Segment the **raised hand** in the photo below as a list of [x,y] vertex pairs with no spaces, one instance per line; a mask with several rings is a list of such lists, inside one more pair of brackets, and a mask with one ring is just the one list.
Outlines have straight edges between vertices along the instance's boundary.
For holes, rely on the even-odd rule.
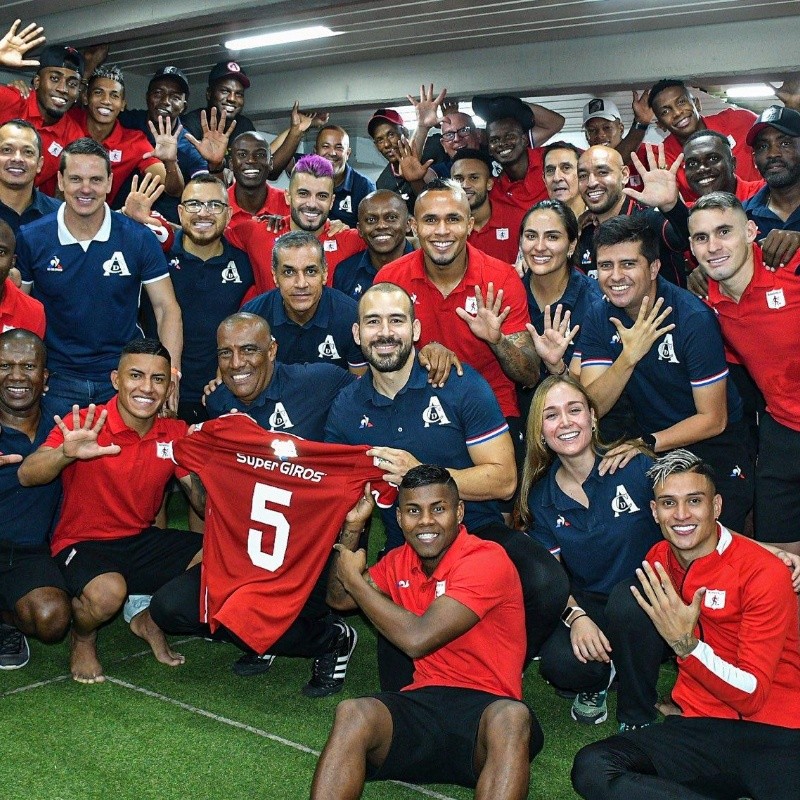
[[131,189],[126,199],[123,209],[125,215],[143,224],[148,224],[152,222],[150,215],[154,204],[164,191],[164,186],[159,176],[152,173],[145,173],[140,180],[138,175],[134,175],[131,182]]
[[570,327],[571,312],[567,309],[564,313],[562,305],[558,304],[555,310],[555,315],[551,317],[551,305],[546,305],[544,312],[544,325],[543,332],[540,336],[532,324],[526,325],[537,353],[549,372],[557,375],[560,371],[558,367],[570,345],[579,331],[580,325]]
[[21,23],[21,19],[16,19],[7,33],[0,41],[0,64],[10,68],[17,68],[38,66],[40,61],[33,59],[25,59],[24,54],[44,43],[45,37],[40,35],[44,29],[34,23],[30,23],[20,31],[17,31]]
[[407,95],[407,99],[415,109],[418,126],[430,128],[438,127],[440,123],[438,112],[447,94],[447,89],[442,89],[438,95],[434,96],[434,87],[432,83],[426,88],[425,84],[420,86],[420,96],[418,101],[412,95]]
[[652,145],[646,144],[649,168],[646,168],[635,152],[631,154],[631,160],[642,178],[643,186],[641,191],[625,188],[624,193],[641,203],[653,208],[658,208],[665,213],[671,210],[678,202],[679,194],[677,179],[678,170],[683,160],[683,153],[679,154],[671,166],[667,169],[663,144],[657,145],[657,155]]
[[301,112],[299,105],[299,101],[295,101],[291,113],[291,127],[299,129],[300,132],[304,132],[313,127],[319,128],[326,124],[329,120],[329,116],[328,112],[320,112],[316,111],[308,112]]
[[503,290],[499,290],[495,296],[493,282],[488,282],[485,303],[480,286],[475,285],[476,311],[474,315],[461,308],[456,309],[457,315],[465,321],[474,335],[491,345],[496,345],[502,340],[503,336],[501,328],[511,311],[511,305],[502,310]]
[[152,121],[148,120],[148,124],[155,143],[154,149],[145,155],[144,158],[153,157],[158,158],[164,164],[177,162],[178,152],[178,138],[184,126],[177,120],[173,131],[173,121],[168,117],[158,116],[158,129]]
[[650,124],[653,120],[654,115],[648,103],[651,90],[647,89],[638,94],[636,91],[632,91],[632,101],[631,106],[636,122],[643,124]]
[[185,136],[195,147],[203,158],[211,165],[221,165],[226,155],[229,139],[236,126],[236,121],[232,120],[226,129],[227,114],[224,110],[218,117],[216,108],[211,108],[210,118],[205,110],[201,111],[200,119],[203,136],[201,140],[196,139],[193,135],[187,132]]
[[627,359],[628,363],[632,366],[638,363],[649,351],[658,338],[674,329],[676,325],[672,324],[661,326],[672,310],[671,306],[661,311],[665,298],[659,298],[648,311],[649,297],[644,296],[636,321],[631,328],[626,328],[620,320],[615,317],[610,317],[610,321],[616,329],[623,348],[621,356]]
[[64,436],[63,447],[63,453],[65,457],[72,459],[87,460],[103,456],[118,454],[121,449],[119,445],[114,444],[103,446],[98,445],[98,437],[105,424],[108,412],[105,408],[99,415],[95,423],[96,408],[95,404],[89,404],[84,422],[80,422],[80,410],[78,405],[73,405],[72,412],[72,429],[68,427],[60,416],[56,415],[54,420]]
[[398,151],[400,156],[399,165],[399,170],[404,179],[410,183],[423,180],[429,168],[433,163],[433,159],[428,160],[423,164],[413,147],[406,137],[402,136],[398,145]]

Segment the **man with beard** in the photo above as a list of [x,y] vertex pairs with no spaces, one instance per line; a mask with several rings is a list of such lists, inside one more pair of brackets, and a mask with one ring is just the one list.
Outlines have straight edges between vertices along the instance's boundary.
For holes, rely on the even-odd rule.
[[272,215],[286,216],[290,210],[284,191],[269,185],[268,179],[273,169],[273,156],[270,143],[265,134],[258,131],[251,131],[236,136],[231,144],[229,156],[230,167],[235,179],[233,185],[228,188],[228,200],[231,210],[230,226],[235,226],[246,220],[257,220],[261,217]]
[[330,219],[340,220],[352,228],[357,224],[359,206],[364,197],[375,190],[375,185],[370,179],[353,169],[347,162],[351,152],[349,137],[346,131],[338,125],[326,124],[318,132],[314,149],[315,153],[331,162],[334,170],[334,201],[329,215]]
[[380,189],[366,196],[359,205],[357,229],[367,249],[344,260],[338,265],[332,286],[356,300],[373,284],[380,269],[414,249],[407,237],[409,213],[406,204],[397,193],[385,189]]
[[[420,341],[421,327],[410,295],[396,284],[381,282],[368,289],[359,301],[359,319],[352,332],[370,366],[364,377],[342,390],[332,405],[325,430],[326,441],[344,444],[370,444],[368,454],[381,460],[385,480],[398,485],[409,470],[423,462],[447,465],[465,502],[465,524],[473,535],[501,543],[520,573],[525,598],[528,663],[557,623],[568,593],[566,575],[547,551],[527,536],[504,525],[499,501],[511,497],[517,485],[513,446],[506,421],[489,384],[476,371],[465,366],[463,376],[450,375],[442,384],[432,385],[415,355],[415,343]],[[379,667],[382,689],[396,691],[411,682],[412,660],[383,640],[379,646]],[[404,543],[394,508],[382,514],[387,533],[385,549],[390,550]]]
[[667,280],[685,288],[687,279],[684,253],[688,248],[687,208],[679,197],[675,175],[681,163],[682,155],[669,170],[664,168],[663,149],[658,147],[657,158],[648,151],[649,170],[633,155],[644,184],[641,193],[625,187],[630,173],[616,149],[604,146],[592,146],[582,154],[578,163],[578,177],[580,193],[590,213],[585,220],[578,244],[579,264],[582,270],[591,276],[596,278],[596,263],[592,244],[597,226],[616,216],[644,216],[659,238],[660,274]]
[[483,151],[463,148],[456,152],[452,160],[450,171],[452,179],[462,186],[468,199],[474,222],[474,227],[468,238],[470,244],[491,256],[512,265],[516,260],[519,248],[519,230],[525,212],[516,207],[503,204],[493,204],[488,197],[494,183],[492,176],[492,160]]
[[[202,173],[190,180],[183,192],[179,209],[181,228],[176,234],[174,244],[167,256],[170,276],[182,317],[184,343],[181,365],[181,394],[178,410],[178,417],[191,424],[209,418],[202,400],[204,386],[216,375],[217,365],[215,338],[217,327],[224,319],[238,310],[253,284],[252,270],[246,253],[231,245],[223,234],[231,214],[224,185],[217,177]],[[151,304],[145,299],[142,303],[146,335],[155,335],[156,323]]]
[[[327,285],[331,285],[337,265],[346,258],[364,249],[365,245],[357,231],[348,228],[332,234],[328,217],[333,203],[334,173],[331,163],[324,158],[313,154],[302,157],[295,166],[285,195],[290,207],[290,215],[284,218],[281,230],[304,230],[313,234],[322,242],[328,266]],[[247,253],[254,271],[255,283],[258,293],[263,293],[275,287],[272,271],[272,252],[275,241],[281,234],[267,229],[266,223],[252,221],[243,221],[227,231],[230,241]]]

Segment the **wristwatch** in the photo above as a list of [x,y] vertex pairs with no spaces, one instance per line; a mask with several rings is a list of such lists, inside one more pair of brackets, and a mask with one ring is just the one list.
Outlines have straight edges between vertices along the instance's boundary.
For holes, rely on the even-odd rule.
[[579,606],[567,606],[561,615],[561,620],[566,627],[571,627],[570,620],[572,616],[578,612],[585,614],[586,612]]

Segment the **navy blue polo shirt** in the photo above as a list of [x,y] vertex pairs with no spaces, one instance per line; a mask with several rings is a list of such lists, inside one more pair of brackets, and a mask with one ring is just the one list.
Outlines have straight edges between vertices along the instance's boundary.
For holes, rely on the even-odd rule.
[[330,219],[340,220],[352,228],[357,227],[358,217],[358,208],[362,199],[375,190],[375,183],[346,164],[344,179],[341,185],[334,188],[334,200],[332,208],[329,214]]
[[[373,284],[378,271],[371,262],[369,250],[364,250],[349,257],[338,264],[334,274],[333,283],[333,288],[337,289],[357,301]],[[403,252],[404,256],[414,250],[413,246],[406,240]]]
[[[183,347],[181,362],[182,377],[180,387],[182,400],[193,403],[200,403],[204,386],[215,377],[217,369],[216,340],[216,329],[226,317],[239,311],[243,299],[254,282],[253,272],[247,255],[222,237],[223,253],[204,261],[184,250],[184,232],[176,231],[174,244],[167,256],[169,271],[176,297],[182,313]],[[148,336],[157,336],[156,321],[149,301],[145,295],[142,299],[143,328]]]
[[759,233],[758,238],[764,238],[774,229],[781,230],[800,231],[800,206],[796,207],[787,220],[783,220],[768,207],[769,197],[769,187],[765,186],[742,204],[748,217],[757,224]]
[[257,314],[268,322],[273,336],[278,344],[276,360],[284,364],[329,363],[345,369],[363,367],[366,362],[360,349],[353,338],[352,327],[357,321],[357,303],[334,288],[324,287],[316,313],[307,323],[300,325],[287,316],[279,289],[273,289],[253,299],[242,307],[242,311]]
[[589,502],[588,509],[563,492],[556,482],[556,474],[561,464],[557,458],[547,473],[532,488],[528,498],[528,506],[533,522],[529,535],[562,559],[571,574],[573,588],[608,595],[618,582],[632,580],[650,547],[662,539],[661,532],[651,513],[650,502],[653,498],[652,483],[645,473],[653,463],[649,457],[639,454],[614,474],[598,475],[599,456],[583,487]]
[[[22,487],[16,477],[20,463],[0,466],[0,516],[3,522],[0,532],[0,542],[23,546],[40,546],[48,543],[61,498],[61,482],[59,478],[44,485],[32,487]],[[35,451],[46,439],[53,427],[53,421],[42,414],[33,443],[25,433],[3,424],[0,430],[0,455],[18,454],[26,457]]]
[[[387,446],[406,450],[421,462],[462,469],[474,466],[469,448],[486,442],[506,432],[508,427],[489,384],[474,370],[465,364],[463,378],[452,372],[443,388],[435,388],[428,384],[428,372],[419,365],[415,352],[413,369],[406,385],[392,400],[374,389],[371,371],[339,394],[332,406],[325,432],[326,442],[356,445]],[[467,501],[465,505],[465,524],[471,532],[489,524],[503,522],[498,501]],[[396,504],[391,509],[380,511],[387,530],[387,550],[400,545],[405,541],[396,519]]]
[[16,236],[21,226],[37,220],[42,217],[56,212],[61,205],[61,201],[47,195],[34,188],[32,201],[20,215],[13,209],[0,201],[0,220],[4,221],[9,225]]
[[[670,305],[673,309],[664,324],[674,324],[676,328],[662,336],[636,366],[625,388],[625,393],[631,402],[637,422],[645,432],[650,433],[663,430],[697,413],[692,391],[729,377],[719,326],[712,311],[694,295],[658,277],[657,282],[657,297],[664,297],[663,309]],[[581,331],[578,352],[583,367],[602,366],[610,367],[623,350],[618,335],[609,318],[614,315],[628,329],[635,324],[623,310],[606,303],[592,306],[585,317]],[[727,379],[728,424],[738,422],[742,416],[742,403],[733,381]]]
[[[577,324],[582,324],[590,306],[596,303],[603,303],[603,295],[596,280],[588,277],[577,269],[571,269],[567,287],[559,300],[551,304],[551,315],[555,314],[556,306],[562,304],[562,314],[567,311],[571,311],[570,324],[573,328]],[[528,300],[528,308],[532,323],[537,332],[541,335],[544,330],[545,312],[539,308],[532,291],[530,274],[526,276],[523,280]],[[578,344],[580,332],[569,346],[564,356],[564,361],[568,366]],[[543,379],[550,374],[542,363],[541,372]]]
[[48,367],[51,372],[63,372],[92,381],[107,381],[111,371],[116,369],[122,347],[132,339],[143,336],[137,320],[142,285],[168,279],[169,273],[165,257],[156,238],[147,227],[107,208],[104,222],[93,240],[79,244],[63,225],[63,204],[58,212],[22,227],[17,238],[17,264],[24,283],[33,283],[32,295],[43,303],[47,320],[45,340],[48,350]]
[[207,397],[206,405],[210,418],[216,418],[235,409],[251,416],[266,430],[287,432],[302,438],[320,442],[324,441],[325,425],[332,403],[342,389],[357,379],[352,374],[329,364],[285,364],[275,363],[272,377],[266,388],[249,405],[236,398],[223,383]]
[[[186,137],[186,131],[182,130],[178,137],[178,165],[186,183],[196,174],[208,171],[208,165],[197,150]],[[125,127],[138,130],[145,134],[151,144],[155,144],[153,137],[148,124],[149,116],[146,108],[137,110],[124,110],[119,116],[119,123]],[[176,224],[180,224],[178,213],[179,197],[173,197],[164,192],[152,207],[170,221]],[[127,191],[121,193],[120,202],[124,202]]]

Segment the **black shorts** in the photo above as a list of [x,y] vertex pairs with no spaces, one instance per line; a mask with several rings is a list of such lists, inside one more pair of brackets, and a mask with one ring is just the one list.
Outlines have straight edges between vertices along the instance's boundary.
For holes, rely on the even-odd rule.
[[69,593],[76,597],[80,595],[87,584],[98,575],[115,572],[122,574],[130,594],[152,594],[164,584],[184,571],[202,546],[202,535],[188,531],[151,527],[133,536],[107,540],[87,540],[64,548],[54,557],[65,578]]
[[[367,766],[367,781],[399,780],[420,783],[445,783],[474,788],[478,780],[474,768],[474,755],[481,718],[487,707],[498,700],[516,700],[470,689],[446,687],[425,687],[409,691],[380,693],[373,696],[387,707],[392,717],[393,727],[392,741],[385,762],[378,768]],[[541,748],[541,739],[533,734],[533,727],[538,727],[538,723],[532,726],[530,762]],[[531,710],[532,724],[537,720]]]
[[66,592],[67,588],[63,577],[47,545],[33,546],[19,546],[0,541],[0,610],[13,611],[18,601],[30,592],[39,588],[52,587]]

